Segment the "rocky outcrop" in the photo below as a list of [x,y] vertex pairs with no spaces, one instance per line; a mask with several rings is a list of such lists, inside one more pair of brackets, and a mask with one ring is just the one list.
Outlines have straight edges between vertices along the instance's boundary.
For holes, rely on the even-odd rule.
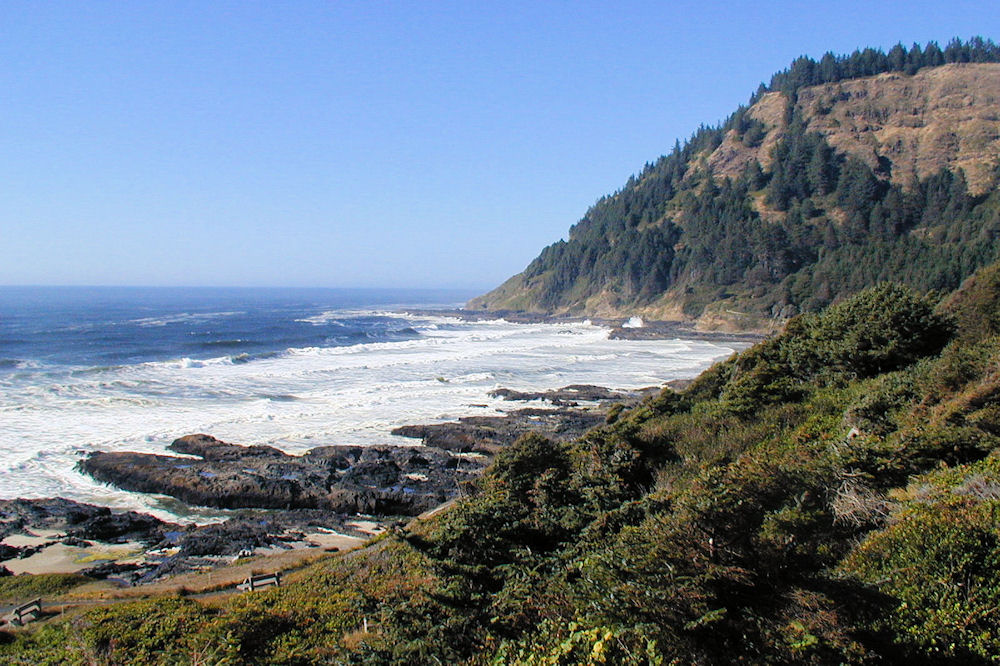
[[[227,521],[206,525],[183,525],[162,521],[150,515],[129,511],[114,512],[107,508],[56,498],[27,500],[0,500],[0,536],[21,535],[35,536],[41,532],[53,534],[50,541],[31,546],[17,547],[0,543],[0,563],[29,557],[52,546],[61,545],[79,548],[81,556],[102,545],[126,542],[141,544],[141,553],[127,550],[124,562],[100,559],[100,563],[78,572],[91,578],[116,580],[119,584],[137,584],[155,581],[171,575],[210,568],[227,563],[240,553],[319,546],[309,540],[309,533],[336,533],[357,537],[368,536],[351,523],[354,517],[319,509],[273,510],[246,510],[237,512]],[[9,571],[0,564],[0,576]]]
[[640,392],[627,392],[614,391],[601,386],[589,385],[570,385],[560,389],[537,392],[525,392],[504,388],[500,388],[489,392],[490,396],[512,401],[522,401],[543,400],[557,406],[570,407],[578,406],[580,402],[624,401],[634,399]]
[[[114,512],[109,508],[80,503],[62,498],[26,499],[0,500],[0,540],[9,535],[35,530],[50,530],[64,533],[66,538],[72,540],[96,540],[108,542],[140,541],[150,543],[162,540],[164,531],[177,527],[148,515],[132,511]],[[6,551],[0,550],[0,560],[8,559]]]
[[[759,333],[747,332],[704,331],[695,329],[692,325],[677,322],[655,321],[646,321],[642,327],[627,327],[617,326],[613,328],[609,334],[609,339],[618,340],[652,340],[673,339],[696,340],[729,345],[737,345],[738,350],[744,348],[766,339],[767,335]],[[788,317],[795,313],[789,311]]]
[[263,446],[246,447],[223,442],[207,435],[191,435],[176,440],[168,448],[179,453],[198,456],[194,458],[127,452],[114,453],[96,452],[79,463],[79,468],[96,479],[130,491],[166,494],[191,504],[224,508],[319,509],[344,513],[364,513],[384,515],[415,515],[434,507],[458,493],[458,485],[466,476],[480,471],[483,463],[457,458],[442,450],[424,447],[387,447],[330,446],[313,449],[301,456],[288,455],[275,448]]
[[[570,385],[559,389],[536,392],[527,392],[501,388],[491,391],[489,395],[511,401],[526,401],[543,400],[551,403],[558,408],[550,409],[533,407],[513,410],[501,416],[483,416],[463,417],[453,422],[435,424],[402,426],[391,431],[393,435],[421,439],[425,446],[463,453],[495,454],[499,450],[514,443],[522,435],[533,432],[558,441],[573,441],[593,428],[603,424],[613,404],[635,404],[649,395],[658,393],[661,389],[656,387],[634,391],[617,391],[594,385]],[[579,403],[591,403],[583,407]]]
[[555,409],[527,408],[513,411],[503,416],[478,417],[464,417],[455,422],[423,425],[409,425],[393,429],[392,434],[404,437],[421,439],[424,445],[458,452],[491,455],[509,445],[528,432],[536,432],[552,439],[563,441],[573,440],[605,421],[605,410]]

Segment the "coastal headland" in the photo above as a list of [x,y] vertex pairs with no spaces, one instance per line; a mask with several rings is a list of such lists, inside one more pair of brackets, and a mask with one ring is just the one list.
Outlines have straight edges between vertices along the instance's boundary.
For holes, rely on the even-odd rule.
[[475,322],[502,319],[514,323],[537,324],[566,324],[587,322],[610,329],[609,338],[620,340],[660,340],[675,339],[694,340],[723,343],[734,343],[744,346],[750,346],[777,332],[774,327],[757,330],[752,329],[735,331],[725,330],[706,330],[697,327],[694,322],[679,320],[652,320],[633,317],[607,317],[545,313],[515,310],[488,310],[457,308],[432,310],[420,309],[406,309],[407,314],[455,317],[463,321]]

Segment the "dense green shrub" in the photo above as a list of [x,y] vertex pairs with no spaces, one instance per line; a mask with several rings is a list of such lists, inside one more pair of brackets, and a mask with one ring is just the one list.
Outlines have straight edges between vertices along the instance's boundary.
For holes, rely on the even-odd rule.
[[928,662],[963,664],[993,661],[1000,652],[1000,633],[996,616],[1000,601],[1000,501],[963,501],[913,505],[896,523],[873,535],[848,558],[845,568],[891,596],[896,603],[892,611],[874,622],[875,629],[887,632],[902,654],[912,655]]
[[923,357],[938,353],[950,338],[954,330],[953,324],[947,319],[934,313],[932,303],[915,296],[911,290],[893,283],[881,283],[831,307],[816,319],[810,331],[812,340],[817,344],[817,361],[832,370],[847,372],[859,377],[869,377],[901,368]]

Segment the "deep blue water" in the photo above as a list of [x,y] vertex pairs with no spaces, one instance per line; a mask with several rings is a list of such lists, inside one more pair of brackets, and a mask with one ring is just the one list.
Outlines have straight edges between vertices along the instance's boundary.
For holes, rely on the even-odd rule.
[[458,305],[475,295],[472,291],[440,290],[197,288],[65,287],[0,287],[0,372],[23,367],[27,363],[96,367],[185,358],[202,359],[229,356],[237,360],[253,360],[291,348],[344,346],[365,342],[392,342],[419,336],[399,318],[371,314],[371,310]]

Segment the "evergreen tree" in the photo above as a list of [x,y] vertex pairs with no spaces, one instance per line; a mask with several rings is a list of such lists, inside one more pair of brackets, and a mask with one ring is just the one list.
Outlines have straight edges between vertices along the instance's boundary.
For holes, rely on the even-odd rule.
[[906,51],[901,43],[897,43],[890,50],[887,55],[891,71],[903,72],[906,62]]

